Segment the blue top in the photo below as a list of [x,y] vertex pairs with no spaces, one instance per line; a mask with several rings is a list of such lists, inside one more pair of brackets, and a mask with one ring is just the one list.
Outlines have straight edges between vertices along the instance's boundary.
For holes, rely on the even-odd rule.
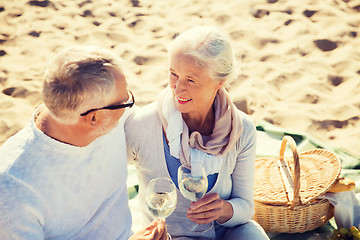
[[[175,157],[170,154],[170,150],[169,146],[166,141],[165,135],[163,133],[163,139],[164,151],[167,167],[169,174],[172,180],[178,189],[178,179],[177,177],[178,169],[181,165],[180,159],[179,159]],[[208,180],[208,187],[207,192],[212,189],[213,185],[214,186],[218,176],[218,173],[216,173],[207,176]]]

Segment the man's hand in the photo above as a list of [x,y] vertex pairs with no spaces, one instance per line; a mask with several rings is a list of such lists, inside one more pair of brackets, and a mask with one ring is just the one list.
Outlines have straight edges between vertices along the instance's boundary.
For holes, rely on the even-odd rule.
[[168,239],[167,235],[166,222],[165,220],[157,219],[155,219],[150,225],[143,230],[141,230],[136,233],[129,238],[129,240],[166,240]]
[[187,218],[196,223],[201,224],[206,224],[216,220],[220,223],[223,223],[227,221],[231,218],[233,214],[233,210],[231,204],[226,201],[221,199],[217,193],[209,193],[211,194],[206,194],[203,198],[195,202],[191,202],[191,207],[187,211]]

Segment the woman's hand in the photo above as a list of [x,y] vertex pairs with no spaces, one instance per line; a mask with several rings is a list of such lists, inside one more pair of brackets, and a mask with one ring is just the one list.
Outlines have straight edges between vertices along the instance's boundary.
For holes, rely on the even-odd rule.
[[157,219],[155,219],[150,225],[143,230],[141,230],[136,233],[129,238],[129,240],[166,240],[168,239],[167,235],[166,222],[165,220]]
[[187,211],[187,218],[196,223],[200,224],[204,224],[209,223],[215,220],[221,224],[229,220],[233,215],[233,209],[230,203],[226,201],[221,199],[217,193],[209,193],[211,194],[206,194],[203,198],[195,202],[191,202],[191,207]]

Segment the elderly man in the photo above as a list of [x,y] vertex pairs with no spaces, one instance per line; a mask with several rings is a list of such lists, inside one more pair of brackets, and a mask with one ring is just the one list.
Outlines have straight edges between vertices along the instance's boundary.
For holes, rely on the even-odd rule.
[[[44,104],[38,107],[27,126],[5,142],[0,149],[0,239],[7,240],[24,239],[28,240],[49,239],[91,239],[102,240],[129,239],[131,230],[131,216],[128,204],[128,197],[126,184],[127,170],[126,147],[124,133],[124,110],[134,104],[134,97],[127,87],[126,80],[121,67],[121,60],[111,52],[93,47],[83,46],[68,49],[62,52],[49,67],[44,77],[43,90]],[[167,239],[166,230],[164,221],[154,221],[149,227],[132,236],[131,239]]]

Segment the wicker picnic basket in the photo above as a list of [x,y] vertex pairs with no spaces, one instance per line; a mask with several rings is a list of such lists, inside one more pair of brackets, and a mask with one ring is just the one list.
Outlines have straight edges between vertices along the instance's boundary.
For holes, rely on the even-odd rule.
[[[325,224],[334,216],[333,207],[327,199],[318,199],[318,197],[324,194],[336,181],[340,174],[341,166],[341,162],[333,153],[323,149],[315,149],[298,154],[295,141],[289,136],[284,136],[281,145],[279,158],[272,157],[256,159],[255,190],[254,188],[255,211],[254,220],[258,222],[267,232],[292,233],[300,233],[312,230]],[[290,145],[293,157],[284,157],[287,142]]]

